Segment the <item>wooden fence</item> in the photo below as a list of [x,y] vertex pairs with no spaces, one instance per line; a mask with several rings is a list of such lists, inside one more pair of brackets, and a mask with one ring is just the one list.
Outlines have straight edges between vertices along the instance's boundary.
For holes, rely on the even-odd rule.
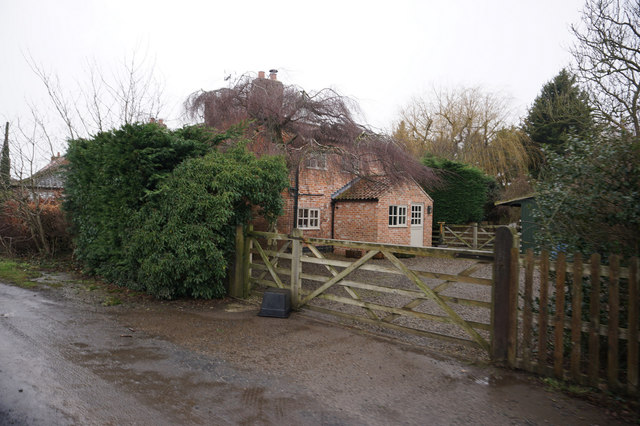
[[603,383],[612,391],[624,391],[630,394],[638,394],[638,322],[639,289],[638,258],[629,259],[626,267],[620,267],[621,259],[616,255],[609,256],[609,266],[602,265],[600,256],[594,253],[585,265],[580,254],[574,254],[572,263],[567,263],[565,253],[559,253],[553,261],[547,252],[542,252],[539,258],[535,258],[530,248],[519,262],[525,271],[519,271],[517,265],[510,284],[521,294],[518,306],[516,338],[510,342],[508,364],[543,375],[574,381],[579,384],[596,386]]
[[[595,386],[604,383],[612,391],[638,394],[638,329],[639,279],[637,257],[621,264],[621,259],[611,255],[608,265],[602,265],[600,257],[594,254],[586,266],[579,255],[575,255],[571,264],[561,252],[554,260],[545,251],[537,260],[530,251],[521,257],[514,228],[502,227],[496,228],[493,251],[445,248],[426,248],[303,237],[297,229],[292,235],[249,231],[244,236],[241,227],[237,229],[235,272],[230,289],[232,296],[246,297],[254,285],[291,289],[292,303],[295,309],[305,308],[398,331],[470,345],[483,350],[496,362],[544,375]],[[416,266],[420,258],[458,259],[461,266],[455,274]],[[332,258],[321,253],[318,246],[337,246],[363,251],[363,257],[354,261]],[[453,291],[460,286],[471,286],[476,297],[460,297]],[[481,310],[483,320],[468,319],[470,310]],[[430,324],[439,325],[434,332]],[[404,254],[412,259],[400,259]]]
[[[249,231],[237,252],[243,265],[235,274],[244,278],[235,284],[235,293],[244,294],[253,285],[291,289],[292,305],[297,309],[304,308],[397,331],[472,346],[489,353],[491,345],[491,294],[493,253],[484,251],[393,245],[303,237],[296,229],[292,235]],[[430,270],[417,260],[423,258],[458,259],[465,261],[455,264],[463,269],[454,273]],[[361,251],[363,256],[354,261],[328,257],[319,250],[320,246],[338,246]],[[461,286],[472,286],[475,297],[459,297],[455,290]],[[468,318],[470,310],[482,313],[473,317],[482,320]],[[280,243],[269,246],[268,241]],[[477,276],[482,270],[486,276]]]
[[463,225],[446,224],[445,222],[439,222],[437,238],[434,238],[434,242],[439,241],[440,245],[445,245],[449,247],[456,247],[483,250],[493,250],[495,238],[495,233],[498,226],[494,225],[481,225],[474,223]]

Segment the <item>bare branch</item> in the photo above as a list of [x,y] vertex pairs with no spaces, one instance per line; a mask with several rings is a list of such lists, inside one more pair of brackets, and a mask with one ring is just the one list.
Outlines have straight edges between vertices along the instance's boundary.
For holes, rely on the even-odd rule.
[[640,137],[640,4],[635,0],[588,0],[582,13],[583,27],[575,26],[570,27],[577,40],[571,51],[576,63],[576,71],[592,94],[592,101],[602,119],[617,128],[621,133],[630,133],[636,137]]
[[[325,89],[315,92],[308,92],[294,85],[285,85],[274,79],[261,77],[255,78],[245,73],[227,87],[211,91],[199,91],[190,95],[184,105],[188,116],[193,119],[204,120],[205,124],[222,130],[241,121],[248,121],[247,134],[265,150],[274,144],[282,147],[287,156],[290,167],[298,167],[304,159],[315,152],[332,152],[348,157],[357,157],[361,164],[354,172],[358,174],[377,173],[386,174],[392,179],[412,178],[420,182],[432,184],[438,180],[432,170],[423,166],[404,150],[402,145],[389,136],[376,133],[356,122],[354,116],[358,111],[356,102],[330,89]],[[255,150],[261,151],[261,147],[254,147]]]

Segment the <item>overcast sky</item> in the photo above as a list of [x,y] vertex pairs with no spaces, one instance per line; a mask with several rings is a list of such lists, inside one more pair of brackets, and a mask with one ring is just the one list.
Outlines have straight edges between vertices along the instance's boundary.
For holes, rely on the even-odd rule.
[[147,58],[164,84],[168,107],[165,113],[170,126],[180,125],[181,104],[188,94],[199,89],[214,89],[225,85],[224,76],[277,68],[280,81],[298,85],[309,91],[331,87],[359,101],[367,123],[379,129],[389,129],[400,109],[412,96],[425,94],[434,87],[477,86],[509,96],[518,115],[523,115],[543,85],[571,61],[568,49],[573,41],[568,25],[578,22],[584,0],[542,0],[332,1],[181,1],[0,0],[0,119],[13,121],[27,113],[27,101],[37,105],[46,102],[46,93],[24,58],[29,55],[46,69],[59,75],[62,82],[72,90],[76,81],[84,80],[88,62],[95,62],[106,74],[120,68],[121,62],[135,52]]

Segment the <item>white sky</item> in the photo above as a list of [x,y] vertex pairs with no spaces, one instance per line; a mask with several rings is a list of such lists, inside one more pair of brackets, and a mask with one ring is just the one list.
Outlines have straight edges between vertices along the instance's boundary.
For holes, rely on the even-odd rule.
[[367,122],[379,129],[389,129],[400,109],[412,96],[425,94],[434,87],[479,86],[511,96],[516,113],[522,117],[543,85],[572,61],[567,50],[573,41],[568,25],[578,22],[583,0],[517,0],[333,1],[309,2],[301,1],[180,1],[0,0],[0,119],[11,121],[27,113],[27,101],[37,105],[47,101],[43,87],[26,63],[25,56],[30,55],[48,70],[59,75],[62,82],[72,88],[75,81],[82,80],[89,61],[94,61],[107,73],[118,68],[118,64],[137,51],[155,61],[155,70],[164,83],[168,104],[165,117],[171,126],[178,126],[182,102],[188,94],[199,89],[211,90],[225,85],[224,76],[277,68],[280,81],[298,85],[309,91],[331,87],[359,101]]

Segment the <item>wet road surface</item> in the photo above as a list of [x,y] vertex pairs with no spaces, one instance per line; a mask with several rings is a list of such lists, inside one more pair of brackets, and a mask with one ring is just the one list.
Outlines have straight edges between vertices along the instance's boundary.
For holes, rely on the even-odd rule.
[[55,291],[32,291],[0,284],[0,424],[34,425],[101,424],[111,425],[130,424],[152,425],[173,424],[356,424],[617,424],[602,411],[586,402],[549,392],[513,373],[434,357],[425,352],[295,314],[287,320],[256,317],[257,308],[225,309],[223,304],[191,309],[185,304],[156,304],[136,306],[102,307],[67,298]]
[[335,415],[330,408],[315,403],[293,384],[266,377],[258,372],[241,372],[220,360],[198,355],[164,341],[148,337],[132,337],[132,332],[95,308],[70,304],[64,300],[51,300],[46,294],[0,285],[0,424],[50,425],[55,424],[268,424],[282,423],[286,410],[287,422],[304,423],[349,423],[349,417]]

